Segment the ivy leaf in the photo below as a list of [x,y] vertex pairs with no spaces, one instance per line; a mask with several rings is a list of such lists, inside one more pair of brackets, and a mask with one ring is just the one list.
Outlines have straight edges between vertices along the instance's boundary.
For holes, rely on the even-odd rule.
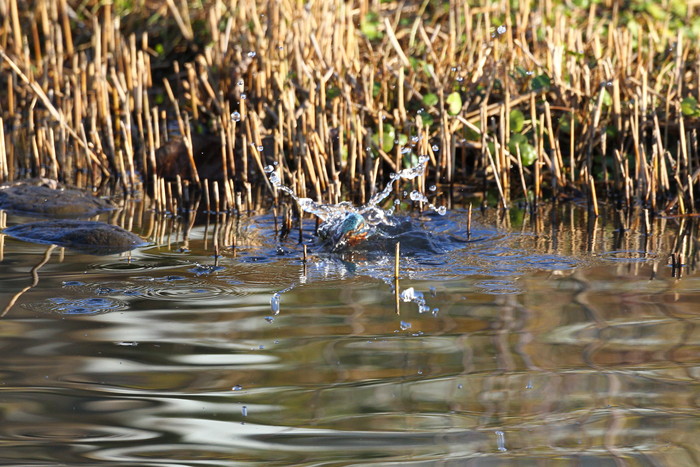
[[513,109],[510,113],[510,128],[513,133],[519,133],[523,130],[525,118],[522,112],[518,109]]
[[423,104],[429,107],[435,106],[438,102],[438,97],[436,94],[432,93],[428,93],[423,96]]
[[698,108],[698,104],[697,100],[693,97],[690,96],[683,99],[681,103],[681,111],[684,116],[694,117],[695,116],[700,116],[700,109]]
[[378,14],[373,12],[369,12],[361,21],[360,28],[362,34],[366,36],[369,41],[380,39],[383,37],[383,33],[379,27],[380,23]]
[[394,141],[396,136],[394,127],[389,124],[384,124],[382,137],[380,142],[380,136],[378,132],[372,135],[372,141],[376,146],[381,148],[384,152],[389,153],[393,149],[394,145]]
[[455,115],[459,114],[462,108],[462,100],[461,95],[457,92],[451,92],[447,97],[445,101],[448,107],[447,110],[450,115]]
[[551,85],[551,80],[547,75],[543,74],[532,79],[531,85],[531,89],[535,91],[543,90],[548,89]]
[[537,157],[536,149],[529,143],[524,135],[520,134],[515,134],[511,136],[508,147],[510,153],[515,156],[519,149],[522,163],[525,166],[529,166],[533,164]]

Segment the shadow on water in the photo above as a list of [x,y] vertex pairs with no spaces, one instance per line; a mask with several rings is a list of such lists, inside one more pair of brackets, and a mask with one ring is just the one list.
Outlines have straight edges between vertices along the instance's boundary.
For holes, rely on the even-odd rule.
[[[124,465],[322,465],[384,463],[476,462],[487,465],[524,465],[544,460],[599,465],[696,465],[700,460],[694,437],[698,428],[700,275],[697,268],[697,225],[690,219],[654,219],[648,227],[610,217],[589,222],[584,212],[572,206],[546,208],[537,215],[477,210],[468,236],[466,211],[453,209],[444,216],[428,213],[389,233],[401,239],[400,314],[396,316],[392,242],[349,251],[331,251],[316,243],[314,220],[303,220],[300,244],[293,234],[279,240],[282,220],[268,214],[246,218],[212,216],[209,224],[195,225],[186,219],[164,218],[135,206],[122,225],[152,242],[127,254],[99,257],[24,243],[0,235],[2,306],[30,284],[0,322],[3,421],[1,463],[43,462]],[[670,255],[678,255],[680,267],[671,267]]]

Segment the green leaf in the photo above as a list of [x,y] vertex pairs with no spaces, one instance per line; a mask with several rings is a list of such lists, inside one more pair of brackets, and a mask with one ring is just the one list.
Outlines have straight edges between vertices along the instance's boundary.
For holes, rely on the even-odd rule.
[[551,86],[551,81],[549,77],[545,74],[541,74],[534,78],[531,83],[531,90],[537,91],[547,89]]
[[568,114],[564,114],[559,117],[558,122],[559,126],[559,130],[564,133],[569,134],[571,133],[571,115],[570,113]]
[[520,134],[515,134],[511,136],[508,146],[509,151],[512,155],[516,156],[519,149],[522,163],[525,166],[529,166],[533,164],[537,156],[535,148],[529,143],[524,135]]
[[522,112],[518,109],[513,109],[510,113],[510,130],[514,133],[520,133],[523,129],[525,118]]
[[396,136],[394,127],[389,124],[384,124],[382,137],[380,143],[380,136],[378,132],[372,135],[372,140],[376,147],[380,147],[384,152],[389,153],[393,149],[394,145],[394,141]]
[[363,35],[365,35],[370,41],[380,39],[383,37],[383,33],[379,27],[380,23],[378,13],[370,12],[361,20],[360,29]]
[[602,104],[607,107],[610,107],[612,104],[612,98],[609,92],[604,88],[601,89],[602,97]]
[[335,86],[332,86],[327,89],[326,93],[327,99],[331,100],[341,95],[341,92],[339,88]]
[[400,146],[404,146],[407,144],[408,140],[408,136],[405,134],[399,134],[398,137],[398,143]]
[[429,126],[434,124],[434,120],[433,116],[426,112],[421,112],[423,113],[420,113],[423,123],[424,126]]
[[436,94],[432,93],[428,93],[423,96],[423,104],[429,107],[435,106],[438,102],[438,97]]
[[[481,139],[481,135],[469,127],[465,127],[465,138],[469,141],[480,141]],[[472,122],[476,127],[480,129],[481,127],[481,122],[479,121],[475,121],[477,122]]]
[[453,92],[448,95],[446,99],[446,103],[448,107],[447,110],[450,115],[455,115],[459,114],[462,108],[462,100],[461,95],[457,92]]
[[681,111],[684,116],[689,116],[691,117],[696,116],[700,116],[700,110],[698,107],[698,102],[694,97],[690,96],[683,99],[681,103]]
[[418,157],[413,151],[410,151],[403,155],[403,162],[404,168],[407,168],[414,167],[419,164]]
[[659,5],[655,2],[650,2],[645,3],[645,11],[655,19],[660,21],[665,19],[667,14],[665,10]]

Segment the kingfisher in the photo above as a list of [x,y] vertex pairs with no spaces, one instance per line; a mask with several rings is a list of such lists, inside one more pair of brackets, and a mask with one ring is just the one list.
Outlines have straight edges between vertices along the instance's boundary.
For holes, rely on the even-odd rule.
[[366,221],[362,215],[351,211],[344,219],[338,230],[336,239],[334,239],[336,244],[339,244],[339,242],[344,241],[351,246],[355,246],[365,240],[370,232],[370,228]]
[[342,217],[333,217],[325,221],[320,227],[318,233],[320,238],[326,241],[331,241],[333,249],[340,248],[347,245],[351,246],[355,246],[365,240],[371,232],[371,228],[363,216],[356,212],[348,212]]

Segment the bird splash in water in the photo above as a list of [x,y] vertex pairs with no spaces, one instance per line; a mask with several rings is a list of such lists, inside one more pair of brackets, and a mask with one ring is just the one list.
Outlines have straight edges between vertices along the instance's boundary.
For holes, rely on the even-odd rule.
[[[394,208],[385,210],[378,205],[389,196],[392,190],[394,182],[400,179],[408,180],[423,175],[428,160],[428,156],[420,156],[418,165],[402,170],[395,174],[391,174],[389,182],[382,191],[374,194],[364,206],[356,207],[347,201],[336,204],[321,204],[310,199],[297,197],[290,188],[282,184],[280,179],[273,166],[268,166],[264,169],[269,175],[269,180],[274,187],[290,195],[297,203],[301,210],[317,216],[322,222],[318,230],[319,238],[324,245],[328,245],[334,252],[350,247],[355,247],[374,237],[387,237],[387,230],[397,226],[398,220],[393,216]],[[441,215],[445,214],[447,209],[443,206],[437,207],[430,203],[425,195],[416,190],[412,192],[410,196],[411,200],[425,202],[429,208]]]

